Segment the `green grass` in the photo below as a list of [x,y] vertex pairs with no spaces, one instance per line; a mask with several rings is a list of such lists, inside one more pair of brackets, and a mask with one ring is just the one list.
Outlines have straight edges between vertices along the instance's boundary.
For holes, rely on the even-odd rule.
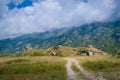
[[6,64],[15,64],[20,63],[31,62],[29,60],[25,59],[16,59],[8,61],[7,60]]
[[74,69],[75,72],[79,72],[80,70],[76,67],[74,63],[73,62],[71,67],[73,71]]
[[97,76],[100,75],[101,75],[108,80],[120,80],[120,58],[115,57],[115,56],[108,55],[105,55],[101,56],[85,56],[77,57],[77,58],[80,62],[80,63],[83,67],[84,69],[89,71]]
[[51,56],[49,54],[41,52],[34,52],[29,55],[30,56]]
[[120,67],[120,63],[110,62],[105,60],[101,60],[99,61],[88,61],[83,64],[83,66],[87,68],[88,69],[92,70],[97,71],[105,70],[109,68],[115,68]]
[[0,80],[66,80],[67,76],[66,75],[66,70],[64,66],[65,65],[65,61],[63,60],[60,61],[58,58],[58,61],[55,61],[51,59],[51,61],[48,59],[49,60],[45,59],[46,60],[39,59],[39,61],[32,61],[25,59],[27,60],[23,59],[14,59],[16,60],[11,60],[0,64],[1,65],[0,68]]
[[56,55],[57,56],[61,57],[65,55],[62,54],[62,51],[55,51]]
[[120,55],[115,55],[113,53],[111,57],[120,58]]
[[[59,57],[53,56],[55,57],[49,56],[45,56],[47,57],[41,56],[33,56],[35,57],[29,56],[24,56],[20,57],[1,57],[0,60],[0,80],[67,80],[67,75],[65,67],[66,61],[65,62],[64,57]],[[106,55],[98,55],[94,56],[85,56],[73,57],[76,58],[78,60],[85,70],[92,71],[90,72],[96,75],[96,76],[100,74],[99,73],[108,80],[120,80],[120,58],[114,57],[116,56]],[[78,73],[78,77],[85,80],[88,80],[80,71],[75,65],[73,63],[71,68],[77,73]]]
[[45,53],[42,51],[38,51],[40,50],[29,53],[24,53],[23,56],[50,56],[50,54],[46,53]]
[[73,71],[74,70],[78,75],[77,76],[78,79],[88,80],[82,72],[81,74],[81,71],[76,67],[74,63],[73,62],[71,67]]

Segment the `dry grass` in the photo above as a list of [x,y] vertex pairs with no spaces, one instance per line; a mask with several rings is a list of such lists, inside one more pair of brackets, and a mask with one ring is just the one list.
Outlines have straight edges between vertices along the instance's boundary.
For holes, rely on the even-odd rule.
[[120,58],[113,57],[110,55],[98,55],[94,56],[86,56],[76,57],[79,61],[81,65],[82,63],[83,67],[89,71],[91,71],[91,72],[96,74],[96,77],[98,75],[102,75],[104,77],[108,80],[120,80]]
[[59,46],[61,47],[57,50],[54,50],[53,47],[50,48],[45,51],[46,52],[53,52],[60,51],[62,56],[75,56],[77,52],[78,54],[78,51],[75,51],[74,48],[66,46]]
[[[64,57],[57,57],[47,56],[49,57],[39,56],[33,57],[28,56],[24,56],[22,57],[3,57],[5,58],[0,57],[0,80],[67,80],[66,71],[65,67],[66,61],[65,62]],[[80,64],[83,65],[83,68],[84,68],[89,71],[96,74],[96,76],[101,75],[102,75],[108,80],[120,80],[120,58],[113,57],[110,55],[97,55],[93,56],[75,56],[76,59],[79,60]],[[92,70],[90,65],[91,65],[97,68],[102,68],[98,65],[101,65],[101,63],[103,67],[104,68],[95,70],[93,67]],[[77,72],[78,70],[73,63],[72,69]],[[83,74],[81,77],[82,73],[80,73],[80,77],[84,78],[86,80],[86,79]],[[91,63],[88,63],[87,68],[84,64],[89,61]],[[112,64],[112,66],[110,65],[109,67],[109,64]],[[63,50],[65,49],[66,51],[65,47]]]
[[57,57],[29,57],[25,56],[27,57],[22,57],[6,58],[0,58],[0,80],[66,80],[67,78],[66,70],[64,66],[66,62],[63,58]]

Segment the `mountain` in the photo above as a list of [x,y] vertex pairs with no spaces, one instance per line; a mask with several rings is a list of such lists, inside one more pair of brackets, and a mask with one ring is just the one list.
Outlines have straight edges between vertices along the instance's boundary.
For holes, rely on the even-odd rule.
[[64,28],[51,31],[43,32],[44,33],[39,33],[27,34],[19,37],[8,39],[0,40],[0,51],[2,54],[11,53],[19,53],[25,50],[26,47],[31,47],[37,49],[47,48],[52,46],[61,45],[67,46],[78,47],[89,45],[92,45],[97,48],[107,52],[110,53],[120,53],[120,20],[113,22],[108,22],[104,23],[102,22],[95,22],[90,24],[86,24],[78,27],[68,28]]

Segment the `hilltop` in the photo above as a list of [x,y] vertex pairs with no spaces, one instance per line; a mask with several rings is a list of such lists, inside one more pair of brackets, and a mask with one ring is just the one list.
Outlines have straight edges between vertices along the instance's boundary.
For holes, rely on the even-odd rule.
[[29,56],[58,56],[62,57],[69,56],[78,56],[89,55],[87,56],[96,55],[101,55],[108,54],[103,51],[99,50],[96,48],[90,45],[83,47],[74,48],[72,47],[59,45],[57,46],[51,47],[47,49],[38,50],[30,48],[27,48],[22,54],[22,55]]

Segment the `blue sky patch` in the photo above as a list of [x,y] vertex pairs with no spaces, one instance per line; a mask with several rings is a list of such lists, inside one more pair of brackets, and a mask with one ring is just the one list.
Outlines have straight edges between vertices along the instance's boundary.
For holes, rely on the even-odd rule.
[[88,2],[88,0],[83,0],[84,2]]
[[18,9],[23,8],[29,6],[33,6],[32,1],[30,0],[24,0],[24,1],[16,6],[15,3],[11,2],[8,4],[9,11],[10,10],[11,10],[15,8],[20,8]]

